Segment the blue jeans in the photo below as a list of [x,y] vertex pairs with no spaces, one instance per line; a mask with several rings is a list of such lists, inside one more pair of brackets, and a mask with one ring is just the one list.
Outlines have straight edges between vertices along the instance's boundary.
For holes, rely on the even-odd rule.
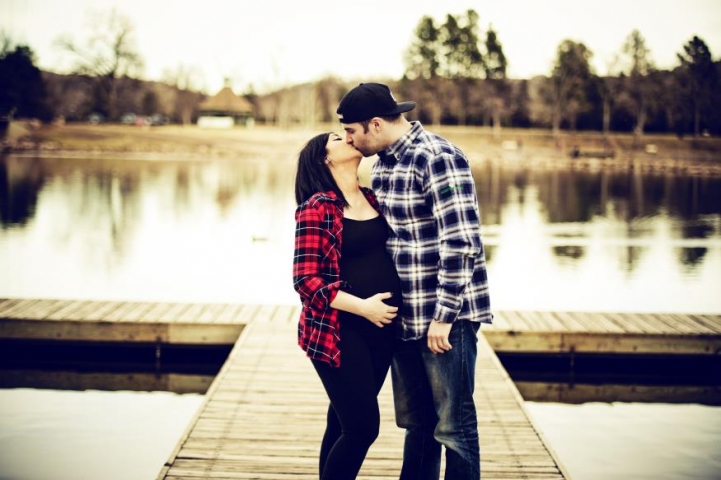
[[442,354],[434,354],[427,348],[427,339],[408,341],[397,341],[392,366],[392,379],[397,426],[406,429],[402,470],[399,480],[438,480],[440,475],[441,457],[441,445],[446,447],[445,480],[478,480],[480,476],[480,452],[476,411],[473,398],[479,322],[458,321],[453,324],[449,337],[452,349]]

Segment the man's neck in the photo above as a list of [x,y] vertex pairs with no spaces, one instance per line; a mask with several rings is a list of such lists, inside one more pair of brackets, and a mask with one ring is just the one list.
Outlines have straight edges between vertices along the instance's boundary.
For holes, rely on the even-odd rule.
[[386,137],[387,141],[385,148],[387,148],[396,142],[410,131],[412,127],[412,125],[408,120],[403,117],[400,122],[392,124],[388,123],[386,124],[387,128],[387,133]]

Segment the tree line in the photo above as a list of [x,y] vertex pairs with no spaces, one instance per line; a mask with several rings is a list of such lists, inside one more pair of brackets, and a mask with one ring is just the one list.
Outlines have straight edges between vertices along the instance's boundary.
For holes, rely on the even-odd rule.
[[550,75],[525,80],[509,79],[506,74],[508,62],[498,35],[491,26],[482,34],[478,27],[478,13],[469,9],[464,15],[449,14],[441,24],[426,15],[420,20],[406,54],[404,75],[400,82],[404,98],[420,99],[419,116],[425,122],[466,125],[492,125],[496,130],[502,126],[551,128],[555,134],[561,129],[633,132],[637,137],[648,131],[699,135],[705,132],[721,134],[721,91],[719,83],[721,62],[714,60],[706,43],[696,35],[679,48],[677,66],[668,71],[654,67],[650,51],[642,34],[637,29],[630,33],[604,75],[595,72],[591,64],[593,51],[583,43],[567,39],[558,46]]
[[[630,33],[603,75],[592,68],[593,51],[583,43],[568,39],[559,44],[550,73],[528,79],[512,79],[507,76],[508,63],[499,34],[490,26],[482,32],[478,13],[471,9],[460,15],[448,14],[440,23],[429,16],[421,16],[404,56],[404,73],[401,79],[374,79],[392,83],[399,97],[416,100],[419,106],[411,115],[427,124],[490,125],[498,135],[503,127],[549,128],[556,134],[563,130],[593,130],[605,132],[632,132],[639,138],[646,132],[671,132],[681,135],[721,134],[721,62],[714,60],[706,43],[696,35],[678,49],[676,66],[668,70],[656,68],[645,40],[637,29]],[[149,115],[159,112],[177,123],[193,123],[204,95],[198,90],[198,70],[182,65],[166,72],[162,82],[150,82],[139,79],[143,61],[134,45],[132,21],[115,10],[101,14],[91,22],[95,29],[84,41],[65,36],[57,40],[58,47],[77,61],[71,76],[39,71],[32,50],[27,45],[14,45],[6,37],[0,46],[0,116],[31,117],[47,121],[60,115],[69,121],[84,120],[93,111],[113,122],[127,111]],[[265,94],[245,93],[255,108],[256,121],[286,126],[297,123],[334,122],[337,102],[352,85],[342,79],[327,77],[311,83],[290,86]]]

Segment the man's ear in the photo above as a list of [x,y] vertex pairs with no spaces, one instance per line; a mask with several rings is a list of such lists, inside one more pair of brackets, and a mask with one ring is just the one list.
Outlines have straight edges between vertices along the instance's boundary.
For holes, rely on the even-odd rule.
[[377,134],[378,133],[382,130],[383,126],[383,120],[378,117],[373,117],[370,122],[369,127],[373,132]]

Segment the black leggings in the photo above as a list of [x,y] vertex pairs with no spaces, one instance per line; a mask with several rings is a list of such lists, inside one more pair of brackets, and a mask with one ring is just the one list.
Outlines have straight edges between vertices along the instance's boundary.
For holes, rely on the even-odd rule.
[[330,400],[326,429],[321,446],[319,467],[321,480],[351,480],[356,478],[369,448],[378,436],[380,424],[380,415],[377,397],[389,370],[393,349],[393,327],[388,325],[380,329],[369,322],[366,328],[350,328],[344,325],[341,319],[341,366],[336,368],[324,362],[313,361],[314,366],[322,382]]

